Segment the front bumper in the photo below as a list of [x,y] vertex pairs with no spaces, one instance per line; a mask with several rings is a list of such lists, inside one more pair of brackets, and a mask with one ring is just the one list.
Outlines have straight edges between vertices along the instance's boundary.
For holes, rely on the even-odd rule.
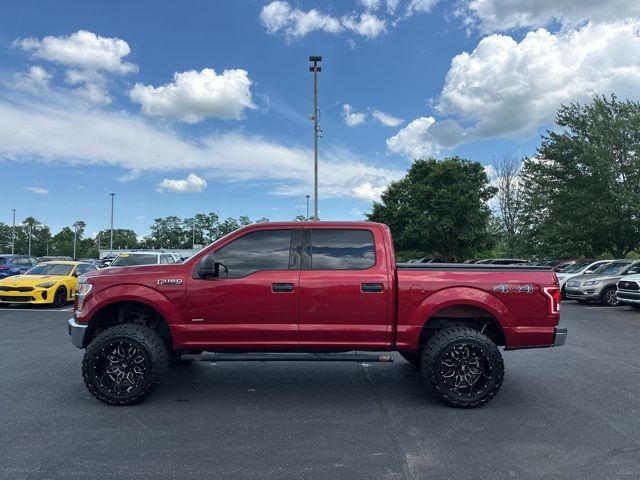
[[0,291],[0,303],[5,303],[9,304],[14,303],[45,304],[49,304],[53,303],[55,292],[57,285],[55,285],[47,289],[43,288],[33,287],[32,290],[21,291],[15,290],[6,291],[4,290]]
[[71,343],[76,347],[81,349],[85,347],[85,337],[87,329],[87,325],[77,324],[74,317],[68,320],[68,332],[70,339]]
[[621,303],[633,305],[640,305],[640,293],[636,291],[617,290],[617,297],[619,302]]
[[600,300],[601,296],[601,289],[595,288],[581,288],[577,289],[575,288],[565,287],[565,294],[567,299],[581,300],[590,301],[596,301]]
[[553,347],[557,347],[562,346],[566,343],[567,336],[568,334],[568,330],[566,327],[562,327],[556,326],[555,329]]

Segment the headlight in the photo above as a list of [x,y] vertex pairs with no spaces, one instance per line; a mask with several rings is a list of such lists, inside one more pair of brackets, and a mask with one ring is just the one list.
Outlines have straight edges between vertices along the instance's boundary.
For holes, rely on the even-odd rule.
[[592,281],[587,281],[582,285],[587,286],[596,285],[602,282],[599,280],[590,280]]
[[77,311],[81,311],[83,308],[84,301],[92,289],[93,285],[90,283],[80,281],[77,286],[75,301],[75,307]]
[[47,282],[35,285],[37,286],[35,287],[43,288],[47,289],[53,286],[56,282],[54,281],[52,282]]

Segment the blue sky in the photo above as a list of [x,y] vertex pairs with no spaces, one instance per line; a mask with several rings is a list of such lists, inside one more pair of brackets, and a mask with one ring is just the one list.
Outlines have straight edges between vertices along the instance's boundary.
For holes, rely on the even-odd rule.
[[285,221],[305,212],[305,194],[312,192],[312,77],[308,68],[308,55],[323,55],[320,89],[321,126],[324,132],[320,145],[320,210],[322,219],[361,219],[387,183],[401,176],[415,157],[460,155],[490,165],[493,158],[505,154],[532,155],[560,103],[588,100],[595,92],[636,99],[640,77],[640,8],[635,1],[458,0],[261,1],[127,2],[21,2],[5,4],[0,22],[0,163],[3,174],[0,220],[10,224],[12,207],[17,210],[17,221],[32,215],[55,230],[84,218],[89,233],[108,227],[111,191],[117,193],[115,226],[145,234],[154,217],[214,211],[223,217],[245,215]]

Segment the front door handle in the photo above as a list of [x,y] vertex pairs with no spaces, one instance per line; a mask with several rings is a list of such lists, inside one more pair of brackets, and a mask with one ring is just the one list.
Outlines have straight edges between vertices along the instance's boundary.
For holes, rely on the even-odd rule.
[[381,283],[365,283],[361,284],[361,292],[364,293],[379,293],[383,292],[383,284]]
[[272,292],[275,293],[289,293],[294,291],[294,284],[292,283],[273,283],[272,286]]

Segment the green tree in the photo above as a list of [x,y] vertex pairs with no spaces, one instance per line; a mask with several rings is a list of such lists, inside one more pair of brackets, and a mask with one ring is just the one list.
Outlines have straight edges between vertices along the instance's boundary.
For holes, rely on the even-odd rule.
[[182,248],[186,246],[187,240],[191,238],[191,231],[184,228],[183,220],[176,216],[170,216],[162,218],[156,218],[150,229],[151,233],[147,238],[148,246],[155,248]]
[[[33,217],[28,217],[21,223],[16,225],[15,234],[15,253],[19,253],[26,254],[30,251],[32,255],[37,256],[45,255],[51,238],[51,233],[49,227],[43,224]],[[11,228],[10,226],[8,231],[9,239],[9,250],[10,252],[11,234]]]
[[396,182],[392,182],[382,196],[381,202],[374,202],[372,213],[367,215],[369,220],[386,223],[393,233],[397,249],[429,252],[450,260],[472,257],[479,251],[488,248],[491,242],[488,227],[491,216],[487,202],[496,192],[495,188],[490,186],[488,178],[481,164],[456,157],[439,160],[432,159],[415,161],[404,178]]
[[539,255],[568,256],[581,255],[590,256],[609,255],[621,259],[640,246],[640,103],[628,101],[621,102],[614,95],[610,97],[596,96],[590,104],[583,105],[576,103],[560,108],[557,115],[559,130],[546,133],[535,157],[526,159],[522,175],[525,193],[527,236],[530,244]]
[[[133,249],[139,247],[137,233],[130,229],[113,229],[113,249]],[[111,239],[110,235],[112,231],[109,229],[105,229],[98,232],[94,239],[95,246],[104,250],[110,248]]]

